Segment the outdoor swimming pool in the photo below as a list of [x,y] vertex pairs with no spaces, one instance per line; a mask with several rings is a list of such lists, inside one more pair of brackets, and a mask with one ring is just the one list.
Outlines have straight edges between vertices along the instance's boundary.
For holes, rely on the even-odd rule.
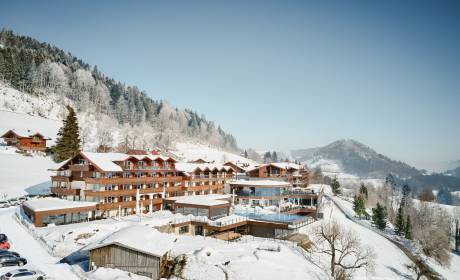
[[255,210],[249,209],[251,210],[235,209],[235,214],[237,215],[244,216],[250,219],[265,221],[273,222],[288,223],[295,223],[304,221],[308,220],[308,217],[294,214],[280,213],[274,213],[258,212]]

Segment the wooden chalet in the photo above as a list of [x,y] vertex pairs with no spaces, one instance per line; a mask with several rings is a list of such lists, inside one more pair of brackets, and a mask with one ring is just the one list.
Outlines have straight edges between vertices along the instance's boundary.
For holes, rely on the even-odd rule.
[[30,151],[46,151],[46,141],[50,139],[37,132],[32,134],[28,132],[19,133],[14,130],[9,130],[1,136],[6,144],[9,146],[14,146],[21,150]]

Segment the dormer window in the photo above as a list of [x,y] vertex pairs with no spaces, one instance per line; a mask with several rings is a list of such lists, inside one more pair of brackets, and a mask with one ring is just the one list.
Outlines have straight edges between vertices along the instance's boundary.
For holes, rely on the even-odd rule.
[[139,169],[144,169],[144,163],[145,165],[144,161],[139,161],[138,165],[139,167]]
[[132,162],[130,161],[125,161],[125,169],[132,169]]

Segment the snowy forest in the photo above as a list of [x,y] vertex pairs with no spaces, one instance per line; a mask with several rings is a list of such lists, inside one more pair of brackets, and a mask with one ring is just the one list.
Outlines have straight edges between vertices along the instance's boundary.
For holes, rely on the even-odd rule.
[[163,101],[154,100],[136,86],[130,86],[106,76],[95,66],[91,66],[73,55],[47,43],[43,43],[26,36],[20,36],[7,29],[3,29],[0,33],[0,81],[1,81],[22,92],[41,98],[47,98],[51,95],[58,99],[63,106],[69,104],[73,106],[79,114],[85,118],[86,122],[93,120],[91,126],[85,124],[81,128],[82,141],[97,141],[96,148],[100,150],[124,150],[128,148],[148,148],[153,146],[168,147],[176,141],[189,140],[200,142],[231,151],[237,150],[237,143],[233,136],[224,132],[222,128],[193,111],[188,109],[180,110]]

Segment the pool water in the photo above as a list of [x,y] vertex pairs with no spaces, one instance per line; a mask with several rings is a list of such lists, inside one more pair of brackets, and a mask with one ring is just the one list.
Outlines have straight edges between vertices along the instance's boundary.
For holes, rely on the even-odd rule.
[[297,214],[277,213],[259,213],[255,211],[235,209],[235,214],[237,215],[244,216],[250,219],[258,220],[275,222],[288,223],[294,223],[304,221],[308,219],[306,216],[296,215]]

